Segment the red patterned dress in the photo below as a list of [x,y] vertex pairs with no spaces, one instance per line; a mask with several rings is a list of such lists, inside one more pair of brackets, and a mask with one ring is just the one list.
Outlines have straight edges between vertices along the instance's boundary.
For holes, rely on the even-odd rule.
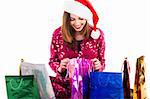
[[[100,60],[102,66],[99,70],[99,71],[103,71],[105,67],[105,61],[104,56],[105,48],[104,33],[99,28],[100,36],[99,38],[95,40],[91,37],[90,37],[79,42],[74,42],[74,46],[72,47],[68,46],[70,45],[64,41],[62,36],[61,33],[61,27],[59,27],[59,28],[55,30],[52,37],[52,41],[50,47],[50,60],[49,64],[52,69],[58,75],[55,77],[51,77],[51,79],[54,90],[57,99],[58,98],[70,98],[71,96],[71,85],[68,78],[67,80],[65,77],[66,71],[65,69],[63,73],[60,73],[56,70],[58,69],[60,65],[60,61],[65,58],[70,58],[70,59],[78,57],[87,59],[91,59],[96,58]],[[92,29],[90,26],[90,31],[89,33],[91,34]]]

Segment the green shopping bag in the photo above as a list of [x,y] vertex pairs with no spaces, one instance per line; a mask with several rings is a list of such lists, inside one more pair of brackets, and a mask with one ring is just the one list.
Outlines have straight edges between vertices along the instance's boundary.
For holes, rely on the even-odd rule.
[[40,99],[39,93],[36,81],[35,80],[33,75],[29,75],[25,76],[5,76],[7,91],[7,93],[8,99]]

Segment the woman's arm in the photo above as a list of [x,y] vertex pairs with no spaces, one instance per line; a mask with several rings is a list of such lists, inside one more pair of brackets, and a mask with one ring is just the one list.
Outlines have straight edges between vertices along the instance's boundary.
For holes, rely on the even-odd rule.
[[50,59],[49,64],[53,71],[58,75],[65,76],[67,71],[66,69],[67,63],[68,65],[69,59],[68,58],[64,58],[61,53],[62,53],[61,46],[62,48],[63,44],[59,42],[62,42],[61,33],[60,34],[61,28],[59,28],[55,30],[53,34],[51,43],[50,48]]
[[98,58],[101,64],[99,71],[103,71],[105,68],[105,43],[104,34],[102,30],[100,30],[100,36],[98,40],[99,46],[98,52],[99,50],[98,55],[99,53],[98,57],[99,56]]
[[53,34],[51,43],[50,48],[50,59],[49,64],[52,69],[55,73],[57,73],[57,69],[58,69],[60,65],[60,61],[58,57],[58,51],[56,45],[57,39],[56,38],[56,34],[55,36],[56,32],[58,32],[56,29]]

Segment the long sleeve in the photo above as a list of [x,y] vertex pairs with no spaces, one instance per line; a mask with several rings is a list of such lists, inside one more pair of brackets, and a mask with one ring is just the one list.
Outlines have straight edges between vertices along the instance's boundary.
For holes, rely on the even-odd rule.
[[100,36],[98,41],[99,45],[99,50],[98,48],[99,52],[98,51],[99,56],[98,54],[99,57],[98,57],[100,61],[102,66],[99,71],[103,71],[105,68],[105,55],[104,57],[105,53],[105,45],[104,34],[102,30],[100,30]]
[[58,75],[65,76],[67,71],[65,70],[67,69],[62,69],[61,72],[62,70],[61,74],[59,71],[58,73],[58,69],[60,66],[60,61],[65,57],[64,54],[65,56],[64,52],[65,53],[63,49],[64,45],[63,44],[63,40],[61,34],[61,29],[59,26],[59,28],[55,30],[53,34],[51,43],[50,48],[50,59],[49,64],[53,71]]
[[[61,31],[61,27],[60,27],[56,29],[53,34],[52,37],[50,48],[50,59],[49,64],[53,71],[58,75],[58,74],[65,75],[58,72],[58,68],[60,67],[60,62],[62,58],[63,60],[63,56],[59,54],[61,53],[59,52],[63,52],[61,50],[63,49],[61,49],[63,45],[62,43],[63,41],[62,42]],[[65,71],[64,69],[63,71]]]
[[55,43],[58,42],[55,40],[57,40],[54,34],[56,33],[54,32],[58,32],[56,31],[58,30],[54,31],[51,43],[50,48],[50,59],[49,64],[52,69],[55,73],[57,73],[57,69],[58,69],[60,65],[59,66],[60,63],[60,59],[59,61],[58,55],[57,48]]

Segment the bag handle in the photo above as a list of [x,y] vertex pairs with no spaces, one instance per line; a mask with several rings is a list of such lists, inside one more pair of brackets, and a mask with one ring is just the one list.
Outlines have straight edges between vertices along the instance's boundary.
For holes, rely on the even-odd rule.
[[14,90],[18,90],[21,86],[23,82],[23,78],[21,78],[21,80],[18,86],[17,87],[13,87],[12,82],[13,81],[15,80],[13,79],[11,79],[10,82],[10,87]]
[[22,75],[21,72],[21,63],[25,62],[24,61],[24,59],[21,59],[21,62],[19,68],[19,75],[21,76]]
[[[17,87],[13,87],[12,82],[15,80],[13,79],[10,80],[10,85],[13,90],[18,90],[22,84],[23,82],[23,78],[21,78],[19,85]],[[22,76],[21,71],[21,63],[25,62],[24,61],[24,59],[21,59],[21,62],[19,68],[19,72],[20,78]]]

